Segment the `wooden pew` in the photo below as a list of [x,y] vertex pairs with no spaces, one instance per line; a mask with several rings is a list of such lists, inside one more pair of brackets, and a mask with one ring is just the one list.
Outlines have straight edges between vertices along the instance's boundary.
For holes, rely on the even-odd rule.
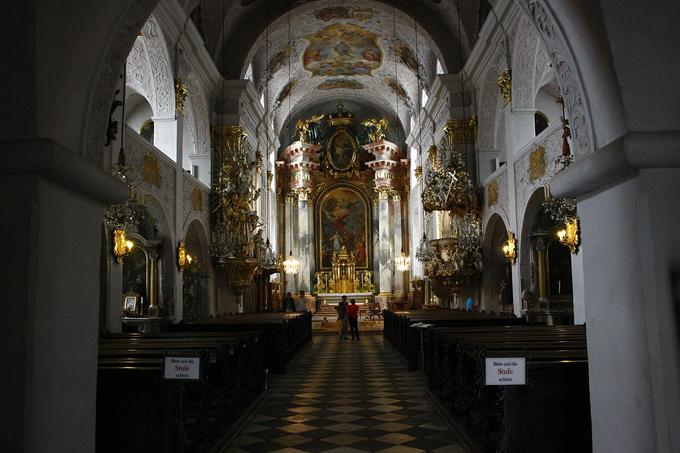
[[[472,327],[430,328],[427,333],[425,370],[430,388],[439,398],[457,422],[484,452],[504,453],[517,452],[586,452],[591,450],[591,436],[585,327],[579,326],[543,327],[535,326]],[[527,386],[485,386],[485,361],[486,357],[524,357],[526,361]]]
[[287,364],[295,355],[311,338],[311,313],[264,313],[248,315],[229,315],[217,317],[205,321],[194,323],[182,323],[169,326],[169,330],[173,332],[232,332],[258,330],[263,332],[263,340],[265,352],[265,364],[270,371],[276,373],[285,373]]
[[[152,335],[130,334],[115,334],[103,336],[100,340],[99,355],[97,413],[97,452],[137,452],[168,451],[200,452],[209,450],[229,429],[242,414],[264,391],[266,380],[262,334],[258,332],[238,332],[234,333],[210,333],[200,334],[174,333]],[[164,357],[173,355],[200,357],[203,374],[199,381],[168,381],[163,379]]]

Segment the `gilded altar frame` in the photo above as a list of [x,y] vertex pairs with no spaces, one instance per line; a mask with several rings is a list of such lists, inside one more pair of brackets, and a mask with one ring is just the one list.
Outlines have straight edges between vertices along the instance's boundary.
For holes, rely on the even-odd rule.
[[315,252],[315,262],[317,271],[330,271],[332,266],[323,266],[323,248],[324,244],[323,229],[321,224],[322,220],[322,209],[328,199],[338,190],[348,190],[356,194],[359,199],[363,202],[364,208],[364,233],[366,253],[366,260],[365,265],[357,265],[356,270],[373,270],[372,262],[373,258],[372,253],[372,205],[368,196],[361,188],[349,183],[338,183],[327,188],[320,193],[314,207],[314,223],[316,243]]

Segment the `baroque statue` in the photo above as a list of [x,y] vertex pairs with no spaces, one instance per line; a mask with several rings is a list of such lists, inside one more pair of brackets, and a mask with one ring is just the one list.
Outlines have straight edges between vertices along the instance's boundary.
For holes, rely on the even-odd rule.
[[385,139],[387,130],[389,123],[387,119],[383,117],[379,120],[374,118],[366,120],[360,123],[368,129],[368,139],[370,143],[376,142]]
[[297,140],[307,143],[318,144],[320,138],[320,122],[325,117],[324,113],[320,115],[315,115],[310,118],[305,120],[301,119],[296,122]]

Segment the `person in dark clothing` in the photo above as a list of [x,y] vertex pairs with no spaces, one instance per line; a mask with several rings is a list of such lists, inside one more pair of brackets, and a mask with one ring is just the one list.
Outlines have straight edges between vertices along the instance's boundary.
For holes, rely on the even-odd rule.
[[350,304],[347,308],[346,313],[348,320],[352,338],[353,341],[356,335],[357,342],[361,339],[359,338],[358,323],[358,316],[359,308],[356,304],[355,300],[351,298]]
[[344,294],[339,302],[337,307],[338,313],[338,321],[340,321],[340,330],[339,334],[341,339],[346,339],[347,337],[348,325],[348,321],[346,315],[347,305],[347,298]]
[[286,295],[283,300],[283,307],[285,312],[291,312],[295,311],[294,306],[294,300],[291,293],[287,291]]

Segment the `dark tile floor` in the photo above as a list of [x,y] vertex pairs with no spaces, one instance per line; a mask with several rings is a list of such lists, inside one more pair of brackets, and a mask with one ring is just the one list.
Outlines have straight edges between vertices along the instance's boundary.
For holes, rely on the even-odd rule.
[[264,403],[230,445],[229,452],[409,452],[465,453],[466,451],[437,412],[426,394],[424,381],[420,373],[409,373],[404,362],[395,350],[379,335],[363,335],[361,341],[341,340],[336,335],[317,335],[291,365],[286,375],[274,376],[270,382],[270,391]]

